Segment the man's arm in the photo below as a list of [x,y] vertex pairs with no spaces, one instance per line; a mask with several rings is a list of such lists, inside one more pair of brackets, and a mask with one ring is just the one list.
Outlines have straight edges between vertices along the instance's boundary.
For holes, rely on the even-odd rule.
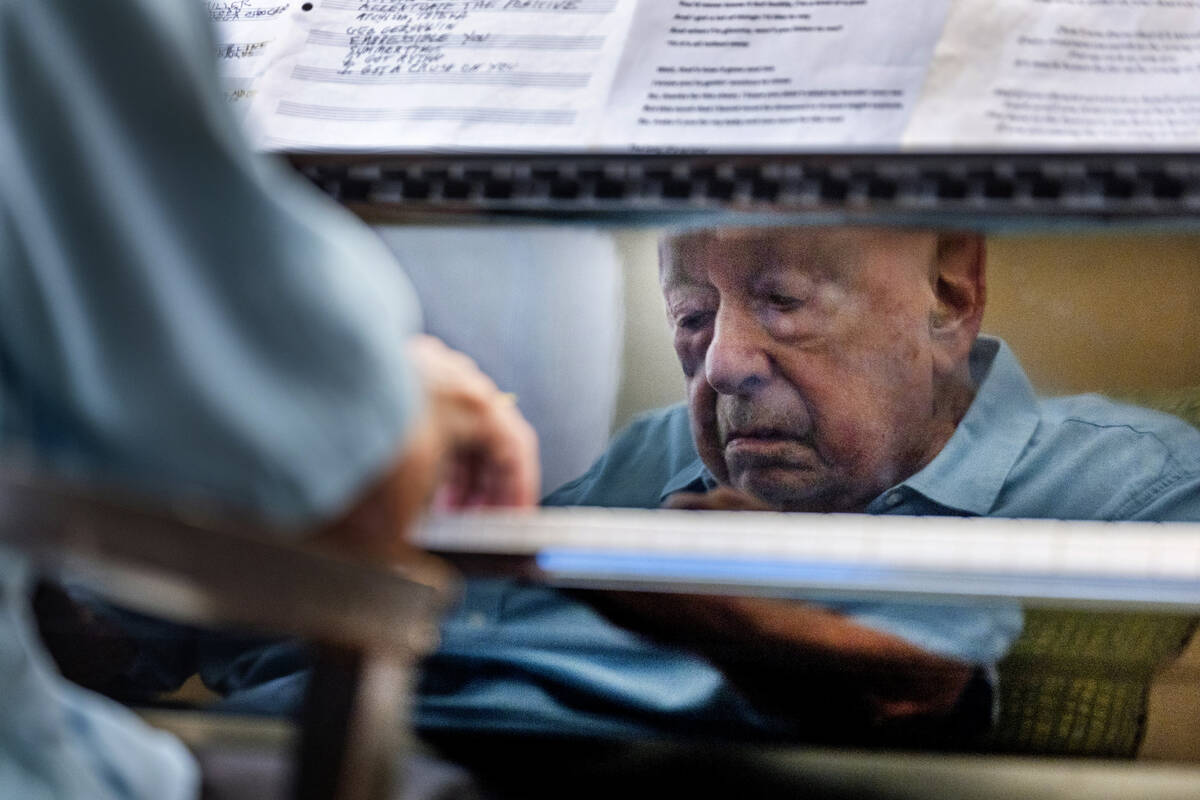
[[662,641],[697,651],[714,663],[757,705],[771,715],[794,719],[819,731],[833,723],[852,732],[928,717],[945,717],[954,711],[975,670],[970,664],[934,655],[898,637],[868,628],[837,612],[806,604],[759,598],[657,593],[594,593],[588,597],[601,612],[620,625],[646,633]]
[[[696,650],[717,664],[749,697],[771,712],[788,716],[811,715],[817,708],[852,717],[857,712],[859,724],[881,725],[915,718],[945,716],[954,710],[975,669],[968,663],[932,654],[899,637],[864,626],[842,614],[810,604],[761,598],[659,593],[611,593],[595,600],[597,607],[614,621],[672,644]],[[757,499],[725,486],[704,494],[681,493],[672,496],[666,505],[676,509],[770,511]]]

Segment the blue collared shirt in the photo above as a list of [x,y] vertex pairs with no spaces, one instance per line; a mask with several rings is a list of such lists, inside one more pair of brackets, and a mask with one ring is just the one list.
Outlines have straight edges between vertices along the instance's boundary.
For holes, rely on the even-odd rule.
[[[469,728],[580,735],[640,735],[660,733],[771,734],[780,724],[754,710],[711,664],[695,654],[654,643],[611,624],[585,604],[551,589],[500,580],[471,581],[460,609],[444,624],[442,649],[428,662],[417,711],[417,725],[427,729]],[[1083,519],[1200,520],[1200,432],[1174,417],[1109,401],[1095,395],[1038,400],[1011,351],[1001,341],[981,337],[972,351],[971,368],[979,387],[971,407],[944,448],[924,469],[876,497],[866,510],[878,514],[955,515]],[[716,485],[695,451],[685,406],[677,406],[644,415],[623,432],[587,473],[548,496],[546,505],[655,508],[676,491],[704,491]],[[1014,604],[959,606],[839,601],[826,604],[865,626],[899,636],[931,652],[986,667],[1002,657],[1021,630],[1021,610]]]

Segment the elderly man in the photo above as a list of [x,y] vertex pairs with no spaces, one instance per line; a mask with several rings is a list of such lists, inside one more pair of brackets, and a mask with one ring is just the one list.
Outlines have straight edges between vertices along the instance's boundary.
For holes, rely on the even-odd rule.
[[[1039,401],[1004,343],[978,335],[985,301],[984,245],[980,235],[846,228],[701,230],[668,237],[661,246],[661,281],[688,394],[688,404],[650,413],[624,431],[586,474],[548,497],[546,504],[626,507],[765,508],[795,511],[1154,520],[1200,520],[1200,432],[1171,417],[1089,396]],[[548,589],[498,582],[473,582],[461,612],[445,626],[443,649],[430,661],[417,720],[425,730],[473,728],[589,734],[665,732],[749,736],[837,735],[903,728],[920,719],[940,727],[987,720],[988,673],[1021,629],[1017,607],[942,607],[873,602],[804,604],[745,599],[655,596],[592,597],[596,608]],[[609,618],[654,637],[654,642],[608,624]]]
[[[1038,401],[1008,348],[978,334],[985,298],[984,246],[980,236],[880,229],[810,228],[697,231],[671,236],[663,242],[661,277],[678,355],[687,379],[688,404],[647,414],[622,433],[587,473],[547,497],[546,504],[626,507],[758,508],[898,514],[1168,520],[1200,520],[1200,433],[1176,419],[1091,396]],[[992,668],[1021,630],[1021,612],[1016,606],[948,606],[843,600],[816,604],[676,595],[579,597],[509,580],[472,580],[459,610],[443,627],[442,648],[427,662],[414,721],[428,738],[480,732],[624,737],[670,735],[758,738],[901,736],[908,745],[917,730],[954,736],[988,723]],[[276,645],[221,671],[216,682],[241,709],[280,710],[298,702],[303,673],[290,645]]]

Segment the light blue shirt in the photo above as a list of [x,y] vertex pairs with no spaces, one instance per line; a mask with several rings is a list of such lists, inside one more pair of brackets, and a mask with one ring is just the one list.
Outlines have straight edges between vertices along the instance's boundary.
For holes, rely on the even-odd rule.
[[[783,730],[784,726],[752,709],[714,666],[690,652],[664,647],[613,626],[588,606],[551,589],[498,580],[471,581],[461,608],[444,626],[443,648],[428,663],[416,718],[428,730],[476,728],[545,733],[630,736],[660,733],[747,735]],[[981,337],[972,352],[971,367],[980,389],[947,445],[924,469],[874,499],[867,511],[880,514],[957,515],[1083,519],[1200,520],[1200,432],[1174,417],[1090,396],[1038,400],[1010,350],[1000,341]],[[653,508],[678,491],[704,491],[716,485],[695,451],[685,406],[676,406],[641,417],[622,433],[588,472],[549,496],[545,504]],[[1022,628],[1021,611],[1016,605],[956,606],[844,601],[826,603],[860,624],[903,638],[931,652],[987,668],[1003,656]]]
[[[401,344],[419,322],[409,286],[377,238],[281,166],[251,155],[219,93],[205,4],[191,0],[0,0],[0,336],[0,445],[4,459],[33,460],[40,468],[85,481],[115,483],[148,493],[197,496],[251,512],[284,528],[298,528],[338,512],[399,453],[415,399]],[[32,631],[25,597],[29,567],[19,555],[0,550],[0,797],[175,800],[196,794],[196,767],[178,742],[147,729],[125,710],[65,683],[55,674]]]

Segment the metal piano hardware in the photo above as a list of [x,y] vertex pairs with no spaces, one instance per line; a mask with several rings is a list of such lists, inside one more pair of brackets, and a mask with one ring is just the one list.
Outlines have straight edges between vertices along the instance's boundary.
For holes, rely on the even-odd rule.
[[1036,226],[1070,221],[1140,223],[1187,222],[1200,213],[1200,153],[939,154],[603,155],[297,155],[292,159],[317,186],[364,216],[380,220],[442,215],[448,223],[467,213],[501,217],[548,217],[557,221],[613,221],[640,224],[724,215],[723,223],[754,215],[828,215],[839,221],[927,219],[942,226],[958,224]]

